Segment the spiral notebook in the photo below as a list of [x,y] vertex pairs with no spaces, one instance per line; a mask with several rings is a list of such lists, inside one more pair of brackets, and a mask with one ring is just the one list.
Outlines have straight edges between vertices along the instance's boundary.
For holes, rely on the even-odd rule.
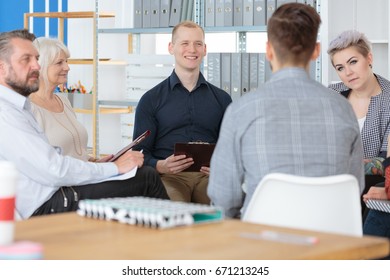
[[390,213],[390,200],[378,200],[370,199],[366,201],[366,206],[371,209],[380,211]]
[[87,199],[79,202],[77,213],[82,216],[99,219],[118,221],[122,223],[147,227],[163,229],[202,223],[221,221],[224,217],[222,209],[214,206],[192,203],[179,202],[154,198],[140,197],[127,197],[125,198]]

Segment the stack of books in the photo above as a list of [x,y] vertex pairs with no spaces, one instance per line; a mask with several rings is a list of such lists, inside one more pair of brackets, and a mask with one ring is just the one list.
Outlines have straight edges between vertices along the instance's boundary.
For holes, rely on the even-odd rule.
[[195,224],[221,221],[224,217],[222,209],[214,206],[201,204],[180,202],[153,198],[141,197],[127,197],[123,198],[89,199],[80,201],[77,213],[82,216],[99,219],[111,220],[132,225],[136,225],[155,228],[163,229]]

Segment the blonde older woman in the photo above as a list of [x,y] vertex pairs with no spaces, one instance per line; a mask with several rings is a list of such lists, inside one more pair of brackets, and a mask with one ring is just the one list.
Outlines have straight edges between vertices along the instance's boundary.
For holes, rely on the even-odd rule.
[[[86,129],[77,119],[69,100],[65,97],[54,93],[57,86],[65,84],[68,79],[68,73],[70,69],[67,61],[70,56],[69,50],[62,42],[54,38],[41,37],[34,40],[33,44],[37,49],[39,53],[39,63],[41,67],[40,74],[40,83],[39,90],[29,95],[32,102],[32,111],[36,119],[44,131],[51,145],[61,147],[63,155],[68,155],[86,161],[95,161],[95,159],[89,156],[87,152],[87,147],[88,135]],[[105,161],[112,156],[109,156],[99,161]]]

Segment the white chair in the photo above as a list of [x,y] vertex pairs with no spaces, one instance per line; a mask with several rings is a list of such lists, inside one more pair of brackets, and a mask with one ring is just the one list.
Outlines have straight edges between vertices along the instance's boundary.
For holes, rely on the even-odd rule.
[[258,185],[254,193],[242,218],[243,221],[277,226],[349,235],[358,236],[362,236],[362,219],[361,214],[360,191],[357,179],[353,175],[346,174],[323,177],[307,177],[277,173],[273,173],[265,176]]

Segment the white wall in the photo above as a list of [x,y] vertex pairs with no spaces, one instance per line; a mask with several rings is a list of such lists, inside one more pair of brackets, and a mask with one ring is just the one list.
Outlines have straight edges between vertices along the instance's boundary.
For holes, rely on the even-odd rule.
[[325,85],[335,81],[339,81],[337,74],[331,64],[328,56],[326,53],[329,42],[343,31],[351,29],[356,29],[366,34],[368,38],[373,44],[373,54],[374,58],[373,71],[389,79],[390,68],[389,63],[389,21],[390,9],[388,0],[321,0],[321,16],[323,21],[320,33],[323,54],[322,73],[322,80]]

